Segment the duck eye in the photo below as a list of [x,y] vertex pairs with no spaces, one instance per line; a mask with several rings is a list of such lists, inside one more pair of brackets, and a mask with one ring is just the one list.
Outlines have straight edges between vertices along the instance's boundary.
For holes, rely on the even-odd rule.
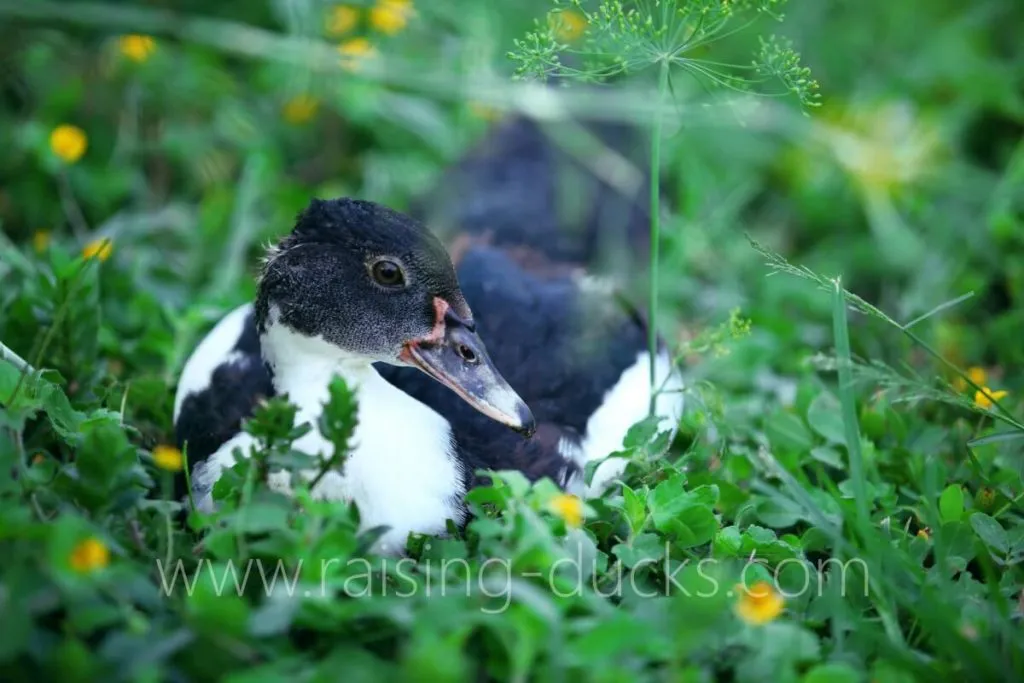
[[479,362],[479,359],[477,355],[472,349],[465,345],[460,344],[456,348],[457,353],[463,360],[469,364],[475,364]]
[[401,267],[393,261],[389,260],[379,260],[371,267],[371,273],[374,280],[380,285],[392,288],[404,285],[404,276]]

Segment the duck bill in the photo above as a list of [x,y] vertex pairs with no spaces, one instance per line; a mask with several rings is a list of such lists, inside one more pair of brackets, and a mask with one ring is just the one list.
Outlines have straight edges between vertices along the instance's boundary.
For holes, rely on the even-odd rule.
[[527,436],[532,436],[536,427],[535,420],[528,406],[500,374],[489,358],[482,342],[476,334],[464,328],[449,329],[439,344],[424,339],[406,343],[399,357],[404,363],[416,367],[451,390],[482,414]]

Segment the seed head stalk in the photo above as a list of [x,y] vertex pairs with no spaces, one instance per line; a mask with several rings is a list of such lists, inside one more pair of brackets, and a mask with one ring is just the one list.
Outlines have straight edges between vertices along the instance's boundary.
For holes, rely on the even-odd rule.
[[648,321],[649,380],[651,389],[649,407],[649,416],[654,414],[657,394],[656,377],[656,363],[658,332],[658,324],[659,250],[660,242],[660,160],[662,129],[662,110],[668,90],[669,62],[665,59],[661,59],[659,66],[657,101],[652,124],[650,164],[650,244],[649,268],[650,276],[648,309]]

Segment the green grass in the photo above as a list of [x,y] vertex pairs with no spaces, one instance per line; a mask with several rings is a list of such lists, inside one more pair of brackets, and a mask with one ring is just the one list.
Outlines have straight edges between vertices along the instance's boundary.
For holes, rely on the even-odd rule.
[[[579,79],[553,66],[546,3],[417,3],[414,20],[392,37],[364,25],[348,36],[325,36],[319,3],[0,3],[0,464],[0,655],[2,680],[344,680],[859,681],[1017,680],[1024,671],[1022,620],[1024,368],[1024,110],[1020,8],[1003,0],[833,4],[789,0],[784,19],[720,24],[714,44],[699,46],[664,19],[679,6],[697,18],[705,3],[638,3],[656,22],[594,21],[599,42],[568,47],[596,73],[617,75],[595,115],[632,120],[653,132],[653,170],[663,176],[660,192],[639,201],[664,202],[653,278],[632,282],[686,371],[688,409],[673,444],[642,421],[620,452],[631,460],[622,487],[587,503],[581,529],[558,514],[554,487],[508,473],[468,496],[477,516],[463,535],[411,539],[408,559],[368,555],[374,532],[359,533],[357,509],[269,492],[262,480],[271,468],[304,469],[309,457],[291,450],[293,409],[273,400],[247,426],[263,443],[255,458],[225,473],[216,516],[181,515],[157,449],[170,442],[175,379],[194,345],[222,314],[251,297],[261,245],[283,233],[311,196],[358,195],[402,209],[488,128],[474,104],[551,113],[528,83],[508,80],[513,71]],[[356,74],[336,70],[333,44],[362,32],[375,42],[381,61]],[[781,614],[765,606],[763,624],[741,618],[738,586],[764,580],[784,597]],[[348,442],[354,399],[338,384],[321,428],[337,445]],[[75,164],[64,163],[50,150],[49,133],[62,122],[81,127],[89,146]],[[156,51],[138,64],[120,54],[115,37],[129,31],[154,35]],[[821,102],[790,87],[806,74],[785,47],[789,38],[820,85]],[[283,107],[300,92],[319,103],[307,120],[287,121]],[[570,86],[563,106],[578,113],[594,109],[592,95]],[[83,260],[83,247],[103,237],[113,240],[108,260]],[[1008,392],[989,407],[975,397],[985,387]]]

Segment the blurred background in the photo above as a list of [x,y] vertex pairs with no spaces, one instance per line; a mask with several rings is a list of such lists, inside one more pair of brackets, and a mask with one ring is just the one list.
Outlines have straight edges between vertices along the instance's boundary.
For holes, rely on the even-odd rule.
[[[561,90],[557,106],[513,78],[518,39],[556,19],[560,37],[569,45],[588,29],[571,8],[540,1],[478,2],[268,0],[93,2],[0,0],[0,214],[5,259],[0,264],[0,339],[28,359],[58,315],[67,323],[47,352],[47,364],[73,380],[68,392],[92,392],[100,402],[131,381],[134,422],[156,439],[168,432],[174,378],[199,337],[223,312],[253,296],[253,273],[263,244],[287,231],[311,196],[353,195],[404,210],[427,197],[468,203],[446,180],[446,170],[513,116],[560,113],[636,124],[638,137],[624,148],[636,174],[647,174],[647,123],[658,70],[641,65],[594,95],[576,82]],[[974,296],[921,325],[920,334],[958,364],[983,366],[1003,387],[1005,370],[1024,361],[1024,143],[1024,4],[1014,0],[817,2],[792,0],[782,22],[760,19],[707,48],[706,59],[747,65],[767,31],[787,36],[820,85],[821,107],[802,110],[796,98],[729,93],[683,69],[673,70],[661,152],[663,218],[659,284],[662,331],[677,344],[723,324],[737,308],[753,325],[728,362],[711,353],[688,359],[692,376],[735,388],[798,369],[808,354],[831,346],[830,297],[795,278],[771,277],[751,238],[828,277],[842,276],[844,285],[904,323],[970,291]],[[901,337],[860,316],[853,319],[855,355],[889,362],[914,361]],[[103,262],[84,294],[27,265],[37,259],[66,274],[83,249]],[[635,283],[642,297],[646,255],[638,248]],[[97,311],[61,305],[94,295]],[[647,207],[646,193],[626,200]]]

